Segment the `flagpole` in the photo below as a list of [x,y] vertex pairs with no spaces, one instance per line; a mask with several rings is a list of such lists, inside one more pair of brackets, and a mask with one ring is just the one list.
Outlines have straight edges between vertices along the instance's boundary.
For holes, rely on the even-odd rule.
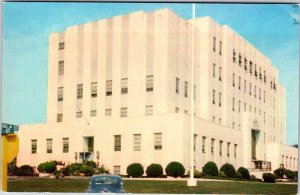
[[190,128],[191,126],[190,135],[190,141],[191,145],[190,150],[190,157],[191,155],[190,162],[190,177],[188,180],[187,185],[190,186],[197,186],[197,183],[194,177],[194,134],[194,93],[195,95],[194,86],[194,73],[195,59],[194,55],[195,45],[195,29],[194,25],[195,21],[195,5],[193,2],[192,7],[192,50],[192,55],[191,62],[192,60],[191,67],[191,98],[190,96],[191,102],[191,112],[190,110],[191,121]]

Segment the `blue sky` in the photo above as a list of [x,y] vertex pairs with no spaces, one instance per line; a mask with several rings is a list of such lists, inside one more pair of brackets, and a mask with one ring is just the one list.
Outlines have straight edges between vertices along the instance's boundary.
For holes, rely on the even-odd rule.
[[[125,3],[35,3],[5,2],[3,8],[3,43],[2,76],[2,120],[7,123],[18,124],[45,123],[46,119],[47,85],[48,41],[49,33],[63,30],[69,26],[141,10],[150,11],[162,8],[169,8],[182,17],[187,19],[191,18],[191,4],[172,4],[162,3],[158,4],[134,3],[130,4]],[[227,24],[251,43],[270,59],[280,72],[280,83],[286,88],[287,124],[287,144],[293,144],[298,143],[298,130],[299,74],[299,26],[293,24],[293,19],[299,17],[299,10],[291,5],[265,4],[196,4],[196,17],[209,16],[221,24]]]

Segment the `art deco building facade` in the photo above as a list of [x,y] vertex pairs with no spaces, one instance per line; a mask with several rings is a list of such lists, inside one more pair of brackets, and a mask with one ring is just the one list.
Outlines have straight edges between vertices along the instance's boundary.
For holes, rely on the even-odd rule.
[[[125,174],[129,163],[138,162],[146,167],[152,163],[160,163],[165,167],[170,161],[180,161],[188,170],[190,163],[190,117],[194,115],[195,121],[194,149],[196,168],[200,170],[207,161],[214,161],[220,166],[228,161],[236,167],[243,166],[255,171],[272,170],[282,166],[296,171],[298,157],[296,149],[285,145],[286,135],[285,90],[278,81],[278,71],[265,56],[228,26],[221,26],[208,17],[196,18],[194,22],[195,34],[195,41],[192,43],[192,20],[183,19],[167,9],[146,13],[142,11],[79,25],[69,27],[65,31],[51,34],[49,40],[48,94],[47,124],[23,125],[20,129],[20,152],[18,156],[18,164],[28,164],[36,166],[42,162],[50,160],[59,160],[69,163],[90,159],[103,164],[116,174]],[[191,85],[192,44],[195,48],[194,86]],[[193,98],[195,102],[195,110],[189,109]],[[192,97],[191,91],[192,86],[195,92]]]

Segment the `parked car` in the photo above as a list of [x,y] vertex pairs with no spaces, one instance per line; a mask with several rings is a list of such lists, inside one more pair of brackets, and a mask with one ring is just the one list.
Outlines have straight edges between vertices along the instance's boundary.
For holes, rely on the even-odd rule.
[[106,174],[102,174],[100,175],[96,175],[92,177],[89,183],[89,186],[87,190],[88,193],[125,193],[125,191],[123,188],[123,184],[122,180],[120,176]]

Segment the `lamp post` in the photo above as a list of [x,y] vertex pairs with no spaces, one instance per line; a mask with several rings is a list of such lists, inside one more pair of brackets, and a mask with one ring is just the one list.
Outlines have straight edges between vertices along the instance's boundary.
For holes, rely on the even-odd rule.
[[194,28],[195,22],[195,4],[192,4],[192,19],[193,17],[192,24],[192,51],[191,62],[192,60],[191,67],[191,112],[190,110],[191,121],[190,128],[191,126],[190,133],[190,141],[191,145],[190,150],[190,157],[191,155],[190,162],[190,177],[187,182],[187,186],[197,186],[197,182],[194,177],[194,92],[194,72],[195,60],[194,56],[195,44],[195,26]]

